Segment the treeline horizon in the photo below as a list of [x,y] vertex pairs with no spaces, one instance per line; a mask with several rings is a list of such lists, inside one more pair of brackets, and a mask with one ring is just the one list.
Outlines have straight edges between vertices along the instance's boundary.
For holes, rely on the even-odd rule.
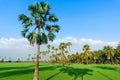
[[[49,44],[47,45],[47,49],[46,51],[42,51],[41,54],[45,55],[43,56],[48,56],[48,55],[45,54],[49,54],[49,55],[49,59],[47,60],[42,61],[40,60],[39,62],[54,63],[62,63],[64,65],[68,63],[68,64],[72,63],[87,64],[120,64],[120,44],[119,42],[116,48],[111,47],[113,46],[107,45],[102,48],[104,49],[102,49],[91,51],[89,44],[87,44],[83,45],[83,49],[82,47],[83,52],[78,53],[78,52],[70,54],[71,52],[70,53],[70,48],[72,45],[72,43],[70,42],[63,43],[65,42],[61,43],[60,43],[58,47],[55,47]],[[35,55],[33,56],[30,54],[28,54],[28,58],[27,56],[26,60],[21,60],[19,57],[17,60],[13,60],[13,61],[12,60],[10,56],[8,60],[4,60],[6,59],[6,56],[2,58],[1,56],[0,58],[0,62],[30,62],[35,62]],[[41,55],[40,58],[41,59]]]
[[[83,45],[83,49],[82,47],[83,52],[78,53],[78,52],[72,54],[68,54],[70,53],[70,48],[72,45],[72,43],[70,42],[66,42],[68,43],[60,43],[58,47],[55,48],[54,46],[50,46],[50,45],[47,46],[48,50],[48,52],[47,51],[42,53],[49,53],[53,54],[50,57],[50,62],[53,63],[63,63],[63,65],[67,63],[73,63],[88,64],[120,64],[120,41],[118,44],[116,48],[111,47],[113,46],[108,45],[104,46],[103,49],[96,50],[92,51],[90,51],[90,47],[89,44],[87,44]],[[50,50],[51,48],[51,52]]]

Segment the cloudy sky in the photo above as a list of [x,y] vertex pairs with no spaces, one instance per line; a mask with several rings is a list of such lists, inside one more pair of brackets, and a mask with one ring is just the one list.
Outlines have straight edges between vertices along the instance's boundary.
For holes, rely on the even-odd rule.
[[[56,14],[58,16],[59,20],[58,24],[59,24],[61,29],[59,33],[57,34],[55,42],[49,43],[56,46],[61,42],[65,42],[69,41],[72,42],[71,52],[77,52],[75,51],[81,52],[84,44],[89,44],[92,50],[102,49],[104,45],[110,45],[114,47],[116,47],[119,41],[120,41],[120,36],[119,38],[120,32],[119,33],[120,27],[120,1],[118,0],[45,0],[45,1],[50,3],[51,7],[51,12]],[[29,14],[27,6],[31,4],[36,1],[41,1],[39,0],[10,0],[12,1],[6,0],[0,0],[0,47],[0,56],[5,56],[13,58],[11,59],[16,59],[19,57],[23,59],[29,54],[30,54],[34,55],[36,52],[36,47],[33,47],[29,46],[29,42],[21,36],[20,32],[23,28],[20,21],[18,21],[18,15],[22,13],[26,14],[27,15]],[[46,47],[42,46],[42,50],[46,49],[44,48]]]

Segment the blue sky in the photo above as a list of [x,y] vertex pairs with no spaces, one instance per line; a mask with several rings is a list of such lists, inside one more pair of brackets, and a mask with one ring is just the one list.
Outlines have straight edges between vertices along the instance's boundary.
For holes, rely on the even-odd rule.
[[[72,52],[77,52],[75,51],[81,52],[84,44],[89,44],[91,48],[91,50],[101,49],[104,47],[102,46],[109,45],[115,47],[116,47],[120,39],[119,34],[120,36],[120,0],[43,0],[50,3],[51,7],[51,12],[56,14],[58,16],[59,20],[58,24],[59,24],[61,29],[59,33],[56,35],[56,39],[52,44],[56,46],[61,42],[65,41],[65,42],[69,41],[72,42]],[[14,58],[20,57],[25,59],[25,55],[26,57],[29,53],[34,54],[36,51],[36,47],[30,47],[30,46],[27,40],[22,38],[20,32],[23,28],[21,23],[22,22],[18,21],[18,15],[22,13],[26,14],[27,15],[29,14],[28,10],[28,6],[32,4],[36,1],[41,1],[39,0],[0,0],[0,56],[10,56]]]
[[[55,13],[58,16],[59,20],[58,24],[61,26],[61,31],[57,34],[57,38],[63,38],[67,36],[71,36],[79,39],[80,38],[88,38],[104,40],[110,41],[115,40],[119,40],[120,38],[119,39],[120,31],[119,33],[120,27],[120,1],[118,0],[44,0],[50,3],[51,7],[51,12]],[[0,27],[1,25],[0,34],[0,39],[1,37],[10,38],[12,37],[17,38],[21,38],[20,32],[22,29],[21,21],[20,23],[18,20],[18,15],[22,13],[27,14],[29,13],[26,7],[36,1],[34,0],[10,0],[12,1],[6,0],[0,0]],[[40,0],[36,0],[38,1]]]

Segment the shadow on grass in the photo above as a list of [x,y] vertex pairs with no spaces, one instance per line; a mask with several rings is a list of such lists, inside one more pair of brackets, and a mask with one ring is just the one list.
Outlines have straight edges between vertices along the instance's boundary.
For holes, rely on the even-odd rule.
[[99,71],[97,71],[98,73],[105,77],[109,80],[114,80],[110,78],[110,77],[103,73]]
[[57,72],[59,73],[56,73],[46,79],[47,80],[49,80],[61,73],[62,72]]
[[48,66],[44,67],[40,67],[39,70],[42,71],[55,70],[57,68],[62,67],[60,66]]
[[105,70],[110,70],[115,71],[120,73],[120,68],[116,67],[103,66],[95,66],[95,68],[97,68]]
[[25,75],[31,73],[33,73],[34,69],[18,69],[16,70],[8,71],[0,73],[0,78],[8,77],[12,76],[16,76]]
[[97,68],[108,70],[116,70],[116,67],[112,67],[104,66],[94,66]]
[[[0,78],[8,77],[13,76],[17,76],[31,74],[32,73],[33,75],[34,71],[34,67],[36,66],[32,65],[31,66],[21,67],[8,67],[0,68],[0,72],[1,70],[0,74]],[[41,67],[40,66],[39,71],[44,71],[53,70],[60,67],[61,66],[50,66],[46,67]],[[1,71],[2,70],[4,71]]]
[[81,80],[84,80],[84,76],[87,75],[92,75],[93,70],[84,68],[85,69],[76,68],[70,67],[66,67],[59,70],[62,71],[60,72],[66,73],[70,76],[74,76],[75,77],[71,80],[77,80],[80,76],[81,78]]
[[4,71],[11,70],[17,70],[15,69],[19,70],[17,69],[23,69],[27,68],[34,67],[34,65],[29,65],[31,66],[19,67],[4,67],[0,68],[0,71]]
[[[95,66],[95,68],[98,68],[104,70],[116,71],[116,72],[120,73],[120,68],[116,67],[103,66]],[[109,77],[107,73],[107,75],[102,72],[98,71],[97,71],[99,74],[105,77],[109,80],[113,80],[111,77],[113,76]]]

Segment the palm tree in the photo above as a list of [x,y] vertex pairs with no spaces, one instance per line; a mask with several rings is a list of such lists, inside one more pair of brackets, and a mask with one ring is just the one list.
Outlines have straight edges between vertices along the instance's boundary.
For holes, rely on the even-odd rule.
[[65,50],[67,46],[66,47],[66,43],[60,43],[59,48],[61,52],[61,57],[62,65],[64,66],[66,62],[66,57],[64,53],[65,53]]
[[116,51],[117,57],[116,55],[117,59],[119,59],[120,61],[120,41],[118,45],[117,46]]
[[93,63],[96,64],[96,61],[98,57],[98,51],[95,51],[91,52],[92,54]]
[[[45,44],[49,43],[48,42],[48,40],[53,41],[55,39],[55,35],[54,32],[59,32],[60,28],[59,30],[59,26],[54,24],[53,26],[51,22],[55,23],[56,21],[57,23],[58,19],[55,15],[50,13],[50,9],[51,9],[49,4],[45,2],[41,1],[40,3],[36,2],[32,5],[29,6],[28,9],[30,11],[30,15],[29,17],[24,14],[21,14],[19,15],[19,19],[22,23],[24,27],[24,29],[25,30],[21,31],[22,36],[26,38],[27,38],[30,43],[30,45],[34,46],[34,43],[38,44],[37,45],[36,63],[35,69],[34,76],[33,80],[37,80],[39,79],[38,75],[39,71],[39,61],[40,49],[40,45]],[[49,23],[51,24],[48,24]]]
[[28,54],[27,62],[28,61],[29,63],[31,55],[32,54]]
[[67,42],[66,45],[67,45],[69,50],[67,51],[70,51],[70,46],[73,44],[71,42]]
[[53,45],[52,48],[52,54],[54,54],[55,47]]
[[50,53],[50,51],[51,45],[49,44],[47,45],[48,53]]
[[107,45],[109,46],[104,46],[104,49],[103,50],[106,55],[108,60],[110,61],[111,58],[112,62],[113,64],[114,53],[115,55],[114,50],[111,46]]
[[55,50],[55,51],[57,55],[58,49],[58,48],[53,49]]
[[88,64],[88,58],[90,54],[90,48],[88,44],[86,44],[83,46],[83,50],[85,54],[86,58],[86,64]]

